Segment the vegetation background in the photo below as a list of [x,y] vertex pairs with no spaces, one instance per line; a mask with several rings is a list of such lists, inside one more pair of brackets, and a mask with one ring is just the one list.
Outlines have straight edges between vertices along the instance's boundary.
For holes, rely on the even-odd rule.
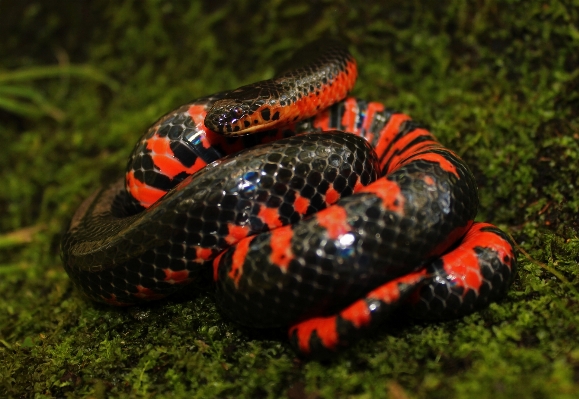
[[[0,397],[247,398],[549,398],[579,398],[579,219],[579,5],[577,1],[539,0],[414,1],[284,0],[194,1],[0,0],[0,265]],[[186,293],[147,307],[114,309],[86,301],[68,280],[59,259],[59,240],[77,206],[93,189],[120,176],[133,144],[156,118],[192,98],[269,77],[303,44],[322,36],[342,36],[359,61],[360,78],[353,94],[390,105],[429,125],[442,142],[462,155],[475,173],[481,191],[480,219],[499,224],[518,241],[520,272],[507,299],[464,319],[441,323],[417,323],[401,315],[379,332],[348,349],[330,362],[305,361],[294,356],[282,332],[260,332],[242,328],[219,315],[209,292]]]

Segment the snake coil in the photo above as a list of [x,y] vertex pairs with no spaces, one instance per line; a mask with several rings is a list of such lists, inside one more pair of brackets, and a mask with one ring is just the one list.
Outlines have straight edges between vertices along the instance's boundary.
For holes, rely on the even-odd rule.
[[400,305],[417,317],[439,319],[464,315],[504,296],[517,270],[513,244],[505,233],[490,224],[473,222],[479,202],[474,178],[462,160],[406,115],[385,108],[382,104],[346,97],[356,81],[357,65],[347,48],[337,43],[312,44],[314,58],[301,60],[301,65],[272,79],[199,99],[184,105],[162,117],[140,138],[129,160],[125,178],[93,194],[79,207],[62,242],[62,258],[66,271],[77,286],[93,300],[123,306],[164,297],[212,274],[218,304],[223,313],[240,323],[254,327],[289,326],[290,341],[303,355],[321,355],[351,343],[359,334],[380,324]]

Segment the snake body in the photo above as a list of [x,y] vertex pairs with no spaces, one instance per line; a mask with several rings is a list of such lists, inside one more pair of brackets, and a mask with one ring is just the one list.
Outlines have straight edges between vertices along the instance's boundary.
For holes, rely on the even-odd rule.
[[517,269],[513,244],[505,233],[490,224],[474,222],[478,205],[477,187],[470,171],[459,157],[436,141],[433,135],[405,115],[386,108],[380,103],[345,97],[357,78],[356,61],[342,44],[326,43],[301,65],[270,80],[193,101],[165,115],[150,128],[135,146],[124,178],[88,198],[77,211],[62,242],[62,260],[71,279],[92,299],[114,305],[128,305],[164,297],[194,281],[212,276],[218,304],[223,313],[239,323],[255,327],[289,326],[290,341],[302,355],[323,354],[349,344],[359,334],[382,324],[395,308],[403,306],[416,316],[435,319],[454,317],[472,312],[504,296]]

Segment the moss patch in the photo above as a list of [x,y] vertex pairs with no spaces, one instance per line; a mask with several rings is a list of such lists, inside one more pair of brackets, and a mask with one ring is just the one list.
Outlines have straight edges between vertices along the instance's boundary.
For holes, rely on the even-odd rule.
[[[13,3],[0,13],[0,58],[6,70],[54,64],[87,64],[114,79],[118,86],[72,76],[31,81],[25,84],[42,94],[51,107],[64,111],[64,116],[31,118],[0,110],[0,319],[0,397],[119,397],[382,398],[444,398],[577,397],[579,393],[579,274],[579,52],[578,7],[571,2],[527,0],[448,1],[444,7],[426,2],[307,1],[167,2],[159,0],[113,2],[99,1],[70,3],[23,1]],[[184,294],[148,307],[115,310],[87,302],[71,285],[59,262],[59,237],[82,199],[98,186],[119,177],[135,140],[157,117],[192,98],[268,77],[303,43],[327,35],[343,37],[360,62],[360,79],[353,94],[388,104],[428,124],[442,142],[463,156],[477,177],[481,199],[480,219],[490,221],[510,232],[520,246],[520,273],[507,299],[467,318],[444,323],[422,324],[401,318],[327,363],[300,361],[291,351],[282,332],[247,331],[221,317],[208,293]]]

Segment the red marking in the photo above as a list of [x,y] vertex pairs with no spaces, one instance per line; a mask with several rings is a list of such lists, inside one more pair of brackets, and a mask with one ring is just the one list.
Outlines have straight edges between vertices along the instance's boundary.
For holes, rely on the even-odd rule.
[[329,187],[325,194],[325,200],[328,205],[331,205],[337,202],[340,198],[340,193],[334,189],[335,188]]
[[369,130],[371,126],[371,122],[372,122],[376,114],[384,111],[384,105],[380,103],[376,102],[370,102],[367,106],[366,116],[363,124],[361,128],[361,134],[364,134],[368,142],[373,142],[374,138],[373,133],[370,133]]
[[213,252],[211,249],[207,248],[198,247],[194,250],[196,250],[196,258],[205,261],[211,259],[212,255],[213,257]]
[[404,114],[393,114],[381,131],[379,135],[379,139],[375,148],[375,150],[379,158],[381,158],[391,142],[395,137],[399,131],[400,126],[403,122],[411,119],[410,117]]
[[425,268],[420,270],[407,274],[380,286],[369,293],[366,297],[373,299],[377,299],[387,304],[392,304],[400,299],[401,294],[400,287],[401,284],[411,286],[421,283],[427,275]]
[[435,181],[431,176],[426,175],[423,179],[426,184],[430,186],[434,186],[436,182]]
[[356,99],[352,97],[350,97],[345,100],[344,105],[345,105],[340,128],[345,131],[350,132],[356,134],[357,116],[358,118],[359,110],[358,105]]
[[296,331],[299,349],[304,354],[310,354],[310,338],[314,331],[316,331],[318,336],[322,342],[323,346],[329,349],[335,349],[338,343],[338,334],[336,328],[336,316],[332,316],[328,317],[319,317],[306,320],[291,327],[289,331],[290,338]]
[[[387,305],[393,304],[399,300],[401,296],[400,285],[403,284],[407,286],[414,286],[422,281],[426,274],[425,270],[420,271],[403,276],[384,284],[366,294],[366,299],[371,299],[378,300]],[[342,311],[340,315],[343,319],[347,320],[353,324],[357,328],[363,327],[369,325],[371,318],[371,312],[366,301],[362,299],[355,302]]]
[[341,312],[340,311],[340,316],[344,319],[350,322],[357,328],[368,325],[371,320],[371,313],[365,300],[362,299],[355,302],[349,306]]
[[441,257],[444,267],[450,279],[457,285],[465,288],[465,293],[470,289],[478,291],[482,283],[482,277],[480,269],[478,265],[478,260],[476,254],[469,245],[462,246],[462,244],[460,247]]
[[136,287],[138,291],[138,293],[133,293],[132,295],[136,297],[141,299],[152,300],[160,299],[164,297],[166,295],[157,293],[153,290],[148,288],[141,285],[137,285]]
[[449,173],[454,174],[457,178],[461,178],[458,173],[454,164],[450,162],[447,158],[440,154],[434,153],[423,153],[419,154],[413,155],[409,157],[402,162],[397,166],[402,166],[416,159],[424,160],[436,163],[444,170]]
[[327,109],[315,115],[315,118],[312,123],[313,127],[324,131],[330,130],[330,113],[328,109]]
[[286,270],[294,256],[291,246],[291,242],[293,235],[292,226],[287,226],[271,231],[270,241],[271,251],[270,259],[271,263],[285,270]]
[[172,179],[180,173],[184,172],[190,175],[207,165],[201,158],[197,157],[194,164],[190,167],[183,165],[180,160],[176,158],[170,146],[170,139],[167,137],[160,137],[155,134],[147,142],[147,149],[151,151],[151,156],[155,166],[158,168],[161,173]]
[[122,302],[118,301],[115,294],[111,294],[109,298],[102,296],[103,295],[100,296],[104,302],[110,305],[117,306],[129,306],[132,304],[130,303]]
[[249,226],[240,226],[228,223],[228,230],[229,234],[224,238],[227,243],[231,245],[235,244],[245,237],[249,234]]
[[405,198],[401,193],[399,186],[396,183],[385,178],[381,178],[367,186],[362,188],[359,192],[367,192],[372,193],[381,198],[384,207],[388,210],[402,214],[405,202]]
[[[316,115],[312,125],[317,129],[325,131],[330,129],[329,111],[326,108],[339,101],[345,98],[347,94],[354,86],[357,75],[357,64],[352,60],[347,63],[346,67],[347,73],[343,72],[339,73],[331,83],[333,85],[325,84],[318,92],[317,96],[315,92],[297,101],[294,105],[298,111],[297,113],[302,119]],[[355,100],[350,98],[348,101]]]
[[204,104],[198,105],[200,104],[194,104],[189,107],[188,112],[189,116],[193,119],[194,122],[204,124],[204,120],[207,114],[206,105]]
[[358,180],[357,181],[353,189],[353,193],[356,193],[361,191],[365,186]]
[[243,271],[243,265],[245,261],[249,248],[252,237],[247,237],[238,242],[234,247],[234,251],[232,256],[231,267],[230,271],[228,275],[234,282],[237,287]]
[[189,272],[186,270],[178,271],[174,271],[169,268],[165,268],[167,269],[162,269],[165,274],[165,276],[164,281],[173,284],[180,284],[188,282],[192,280],[189,277]]
[[213,275],[214,281],[217,281],[218,279],[218,272],[219,264],[223,255],[224,255],[225,251],[222,252],[214,258],[213,263]]
[[[291,327],[289,331],[289,337],[296,333],[299,348],[302,353],[309,354],[311,350],[310,345],[310,339],[315,330],[324,347],[331,350],[336,349],[339,343],[339,335],[337,331],[337,315],[325,317],[317,317],[303,321]],[[401,277],[380,286],[369,293],[365,298],[379,300],[387,304],[393,304],[401,298],[400,284],[413,287],[422,282],[426,275],[426,271],[422,270]],[[364,299],[360,299],[347,307],[339,313],[340,317],[350,322],[357,328],[368,326],[371,320],[371,312],[368,308],[368,305]]]
[[[416,129],[401,138],[389,149],[389,154],[383,158],[380,166],[383,167],[390,161],[389,169],[385,173],[389,173],[410,162],[417,159],[429,161],[437,163],[444,170],[455,175],[458,179],[459,176],[455,166],[445,157],[442,155],[426,151],[438,148],[450,152],[439,144],[435,139],[430,132],[424,129]],[[421,136],[427,136],[432,139],[428,141],[422,141],[411,147],[408,147],[411,142]],[[379,151],[377,145],[377,153],[380,155],[386,148],[385,144]],[[387,142],[381,139],[379,145]],[[399,114],[407,119],[411,119],[405,115]],[[395,131],[398,132],[401,121]],[[391,142],[390,138],[387,143]]]
[[[204,121],[207,114],[206,105],[204,104],[202,105],[193,105],[188,108],[188,114],[195,123],[197,131],[198,130],[206,132],[213,132],[205,126]],[[212,144],[211,142],[203,141],[203,148],[209,148]]]
[[[440,144],[435,140],[431,133],[424,129],[415,129],[396,140],[394,144],[390,147],[388,154],[383,158],[380,166],[384,167],[387,162],[390,162],[388,173],[397,169],[400,165],[405,164],[409,157],[416,157],[419,151],[427,151],[436,148],[441,148]],[[411,146],[410,145],[413,141],[422,136],[427,136],[430,140],[422,140]]]
[[162,190],[152,187],[138,180],[134,175],[134,171],[130,171],[130,172],[126,174],[126,189],[143,207],[148,208],[154,203],[166,194],[166,192]]
[[307,211],[310,204],[310,200],[307,198],[303,197],[298,194],[296,194],[296,198],[294,202],[294,208],[298,213],[302,215],[306,214]]
[[279,218],[278,209],[274,208],[270,208],[262,206],[257,216],[271,229],[279,227],[283,225]]
[[[490,248],[496,251],[501,262],[505,262],[506,257],[508,257],[508,261],[506,261],[507,266],[512,267],[512,263],[515,258],[514,249],[510,242],[506,240],[494,233],[480,231],[484,228],[489,227],[496,227],[488,223],[482,223],[478,222],[473,225],[473,227],[466,236],[467,238],[475,228],[481,243],[478,245]],[[471,248],[475,245],[471,244]]]
[[489,227],[495,227],[487,223],[474,223],[457,248],[441,257],[445,270],[449,276],[456,284],[465,288],[464,295],[470,289],[477,291],[480,287],[483,279],[480,270],[477,256],[474,247],[483,247],[492,249],[497,252],[502,263],[506,256],[509,256],[509,267],[514,257],[513,249],[509,242],[492,232],[487,232],[481,231],[482,228]]
[[317,213],[316,217],[320,226],[326,229],[329,237],[332,239],[336,239],[350,231],[352,228],[347,222],[347,214],[344,208],[335,205],[327,208]]

